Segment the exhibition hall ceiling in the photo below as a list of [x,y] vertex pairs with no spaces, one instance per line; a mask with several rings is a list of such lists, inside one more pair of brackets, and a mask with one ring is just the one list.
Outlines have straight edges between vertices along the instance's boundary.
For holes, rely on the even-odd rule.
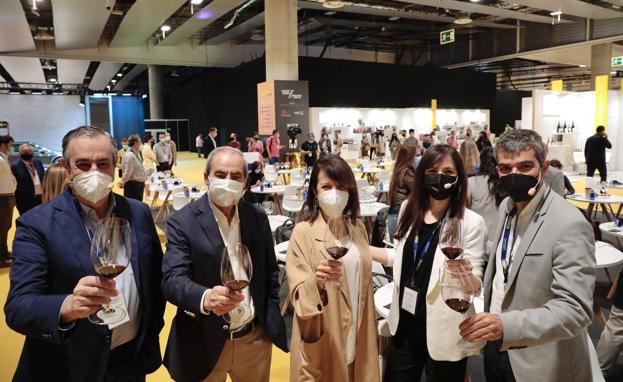
[[[72,84],[98,90],[121,91],[149,64],[181,66],[233,67],[264,55],[264,0],[1,0],[0,5],[0,80],[14,84],[42,81],[54,84]],[[623,41],[623,0],[509,0],[354,0],[348,1],[298,0],[299,53],[308,56],[417,65],[429,65],[449,67],[470,66],[478,69],[495,62],[534,63],[553,66],[590,66],[590,43]],[[440,31],[454,29],[456,42],[440,45]],[[572,46],[580,53],[563,50]]]

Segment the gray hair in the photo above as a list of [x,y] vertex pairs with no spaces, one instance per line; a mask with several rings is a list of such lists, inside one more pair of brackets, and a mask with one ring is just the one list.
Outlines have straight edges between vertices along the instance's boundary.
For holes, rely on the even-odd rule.
[[228,146],[221,146],[223,147],[218,147],[212,151],[210,153],[208,156],[205,171],[206,175],[210,173],[212,162],[216,156],[220,153],[226,152],[235,155],[239,156],[242,160],[243,165],[242,166],[242,170],[245,180],[247,176],[247,172],[246,163],[241,151],[232,147]]
[[99,127],[91,126],[80,126],[70,131],[63,137],[62,142],[62,150],[64,159],[68,162],[70,161],[68,153],[68,148],[71,141],[76,138],[85,136],[91,138],[98,136],[104,136],[110,139],[112,156],[113,160],[113,164],[117,164],[118,156],[117,146],[115,141],[109,133],[105,130]]
[[136,142],[140,141],[140,136],[137,134],[133,134],[128,137],[128,146],[132,147]]
[[545,162],[548,150],[540,135],[533,130],[521,129],[516,129],[508,131],[501,135],[501,136],[497,142],[495,148],[496,154],[500,152],[517,153],[530,149],[534,149],[537,160],[541,166]]

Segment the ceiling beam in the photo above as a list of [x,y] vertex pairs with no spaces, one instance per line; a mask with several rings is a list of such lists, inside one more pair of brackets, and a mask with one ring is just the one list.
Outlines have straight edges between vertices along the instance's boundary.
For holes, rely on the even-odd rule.
[[35,49],[35,45],[33,40],[31,31],[26,18],[22,4],[20,0],[2,0],[0,3],[0,52],[7,52],[26,51]]
[[110,46],[115,47],[121,47],[134,46],[142,44],[178,9],[186,0],[137,0],[128,11],[124,17]]
[[599,19],[607,19],[623,17],[623,13],[613,9],[609,9],[595,5],[579,0],[512,0],[513,3],[549,11],[561,11],[565,15],[570,15],[584,18]]
[[93,48],[97,46],[103,30],[109,18],[111,10],[114,6],[115,0],[108,0],[111,7],[107,9],[107,0],[55,0],[51,0],[54,24],[55,40],[56,49],[72,49]]
[[264,11],[255,16],[227,30],[225,30],[220,34],[205,41],[204,44],[209,45],[217,45],[225,42],[239,37],[249,33],[255,29],[261,28],[264,24]]

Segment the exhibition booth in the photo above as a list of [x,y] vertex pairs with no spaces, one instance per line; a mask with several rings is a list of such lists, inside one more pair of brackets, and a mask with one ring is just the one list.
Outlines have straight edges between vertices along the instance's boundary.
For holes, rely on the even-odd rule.
[[[579,171],[584,172],[584,145],[587,138],[595,133],[596,95],[595,91],[580,92],[541,90],[534,90],[532,97],[522,98],[522,113],[521,128],[536,130],[548,145],[548,158],[561,160],[566,171]],[[620,171],[623,167],[623,154],[619,148],[623,140],[623,133],[620,127],[623,120],[623,92],[610,90],[607,94],[607,121],[604,125],[613,149],[607,151],[606,155],[609,169]]]

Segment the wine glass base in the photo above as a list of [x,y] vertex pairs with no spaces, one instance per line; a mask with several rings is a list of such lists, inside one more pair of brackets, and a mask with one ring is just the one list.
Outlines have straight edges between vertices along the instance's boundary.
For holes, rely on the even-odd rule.
[[252,318],[250,309],[246,304],[241,304],[228,313],[229,317],[232,321],[245,325],[252,320]]
[[122,321],[126,317],[126,313],[122,309],[118,309],[108,308],[109,309],[100,308],[98,311],[88,316],[89,321],[97,325],[109,325],[118,323]]

